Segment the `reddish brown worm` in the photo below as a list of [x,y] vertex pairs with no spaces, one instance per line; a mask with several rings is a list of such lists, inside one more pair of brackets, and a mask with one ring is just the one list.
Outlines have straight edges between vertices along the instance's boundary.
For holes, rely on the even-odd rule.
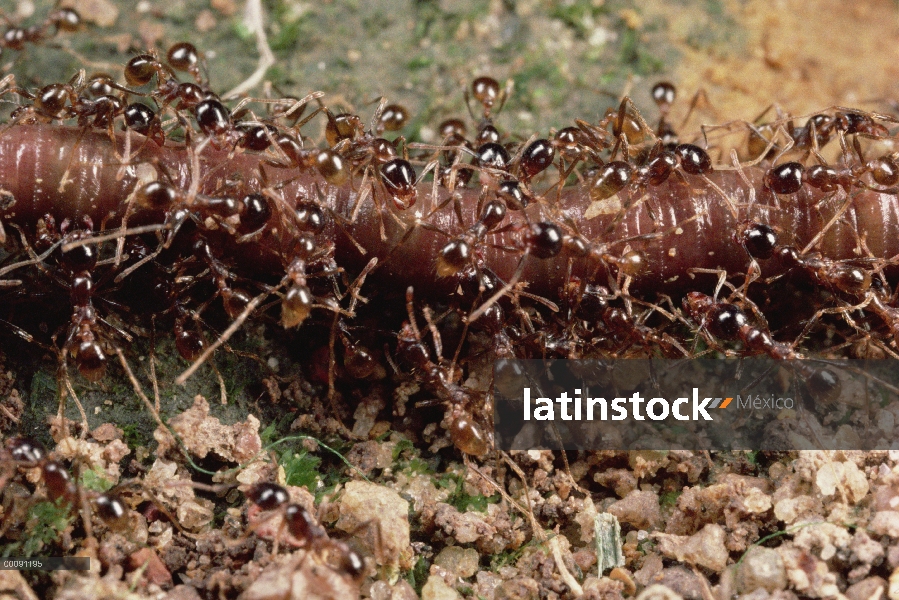
[[[118,225],[137,184],[157,178],[168,178],[176,187],[188,191],[195,176],[200,194],[258,192],[263,186],[259,167],[265,169],[265,184],[283,199],[282,207],[294,206],[298,201],[316,201],[336,216],[320,235],[319,243],[333,241],[338,264],[350,271],[359,270],[375,256],[380,260],[376,276],[403,286],[414,284],[420,291],[452,289],[436,276],[435,259],[443,246],[475,221],[479,190],[462,187],[455,192],[464,222],[460,224],[450,202],[440,210],[428,211],[448,200],[450,192],[426,182],[419,184],[417,205],[401,213],[388,202],[367,197],[356,212],[360,183],[358,179],[338,187],[329,185],[315,172],[262,164],[264,156],[244,153],[233,154],[207,146],[198,153],[199,173],[195,172],[186,148],[180,145],[159,146],[134,133],[128,145],[124,134],[116,134],[114,145],[108,133],[54,125],[14,125],[0,134],[0,186],[6,193],[0,213],[8,232],[13,224],[30,233],[43,215],[52,214],[58,222],[87,215],[107,230]],[[722,269],[732,275],[746,270],[750,258],[733,236],[741,221],[750,220],[770,225],[780,232],[781,241],[802,249],[815,240],[813,249],[834,260],[866,257],[889,259],[899,254],[899,196],[862,188],[825,194],[805,184],[798,193],[776,197],[763,183],[764,169],[756,166],[715,170],[708,179],[678,172],[664,183],[636,193],[625,191],[603,205],[591,204],[585,183],[552,191],[526,209],[529,220],[552,219],[613,257],[630,250],[644,251],[648,270],[634,279],[635,289],[688,289],[693,269]],[[608,268],[600,261],[590,265],[585,258],[572,258],[565,251],[550,260],[528,256],[520,278],[532,292],[553,295],[572,274],[606,283]],[[490,236],[479,254],[484,264],[506,281],[515,273],[523,252],[520,231],[513,226]],[[257,241],[250,242],[237,253],[263,271],[276,272],[285,266],[286,233],[274,228]],[[505,222],[524,223],[521,213],[510,212]],[[777,274],[778,265],[765,266],[765,275]]]

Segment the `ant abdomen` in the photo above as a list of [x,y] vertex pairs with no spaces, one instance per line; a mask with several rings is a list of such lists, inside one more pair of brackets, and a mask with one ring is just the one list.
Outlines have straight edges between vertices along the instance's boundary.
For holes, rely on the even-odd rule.
[[489,450],[488,442],[485,434],[479,425],[466,416],[459,416],[452,421],[449,428],[450,436],[455,446],[463,452],[472,456],[479,457],[485,456]]

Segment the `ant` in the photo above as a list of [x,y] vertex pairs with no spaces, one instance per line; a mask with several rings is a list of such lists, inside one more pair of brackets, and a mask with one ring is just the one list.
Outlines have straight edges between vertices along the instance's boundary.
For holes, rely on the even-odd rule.
[[416,203],[418,177],[405,151],[402,159],[397,152],[398,143],[406,141],[402,136],[393,141],[382,138],[385,131],[393,132],[401,130],[408,123],[409,115],[407,108],[397,104],[388,104],[386,99],[382,99],[372,118],[369,130],[365,129],[359,116],[347,113],[341,113],[335,116],[326,106],[321,109],[327,116],[325,135],[331,150],[351,164],[351,174],[362,173],[363,192],[357,202],[357,207],[372,192],[366,185],[370,177],[374,178],[392,201],[397,210],[407,210]]
[[[160,61],[155,54],[140,54],[130,59],[125,65],[124,74],[127,84],[137,87],[148,85],[155,75],[157,79],[157,88],[150,94],[161,101],[164,107],[178,100],[181,108],[192,108],[211,94],[203,88],[204,81],[200,74],[201,55],[195,46],[187,42],[178,42],[170,47],[167,53],[167,64]],[[196,83],[182,83],[178,81],[175,71],[187,72],[193,76]]]
[[321,249],[315,237],[326,227],[326,215],[315,202],[302,201],[297,203],[295,214],[297,234],[289,251],[284,254],[285,260],[290,260],[285,273],[289,283],[281,304],[281,323],[286,329],[297,327],[304,322],[309,315],[314,303],[314,297],[307,283],[307,272],[311,264],[320,263],[326,266],[325,270],[336,273],[337,267],[333,260],[333,244]]
[[[775,258],[788,268],[799,268],[810,274],[815,281],[834,292],[849,295],[856,303],[854,307],[820,310],[810,322],[803,335],[808,332],[812,324],[823,314],[830,312],[840,312],[848,320],[847,310],[869,308],[886,324],[895,343],[899,346],[899,309],[888,305],[888,295],[872,271],[853,264],[858,261],[839,261],[828,258],[817,253],[804,253],[789,245],[779,245],[777,233],[769,226],[759,223],[746,222],[742,224],[737,234],[738,241],[752,258],[764,260]],[[849,320],[850,325],[855,325]]]
[[491,435],[478,423],[474,413],[476,399],[473,394],[450,379],[446,370],[431,360],[428,350],[422,341],[422,336],[415,319],[413,301],[413,288],[409,287],[406,292],[406,304],[409,320],[404,322],[397,338],[397,355],[401,362],[411,367],[448,410],[446,418],[449,424],[449,433],[454,445],[465,454],[478,457],[486,455],[492,446]]
[[[98,313],[94,305],[95,291],[94,273],[99,263],[99,252],[94,243],[93,226],[92,220],[85,216],[77,229],[67,218],[56,230],[55,220],[48,214],[40,221],[35,246],[39,249],[60,249],[54,256],[58,270],[53,270],[37,259],[33,249],[27,248],[39,270],[52,276],[60,285],[69,289],[72,312],[66,335],[59,354],[64,373],[67,369],[67,356],[72,356],[80,374],[90,382],[100,381],[105,374],[107,363],[106,353],[97,333],[98,324],[102,322],[130,341],[131,336],[104,320]],[[30,342],[38,342],[29,334],[14,326],[18,335]]]
[[0,47],[20,51],[24,49],[27,43],[39,43],[56,36],[61,32],[73,32],[78,30],[82,21],[80,15],[74,8],[58,8],[49,13],[42,24],[24,28],[10,24],[0,39]]
[[[65,504],[71,507],[80,506],[92,506],[94,512],[110,528],[116,530],[124,530],[129,521],[130,511],[120,497],[114,492],[99,493],[86,491],[79,487],[61,462],[50,459],[45,447],[38,441],[27,437],[17,437],[6,440],[4,461],[6,472],[3,477],[4,487],[9,478],[13,476],[16,469],[39,469],[41,479],[44,483],[49,500],[57,504]],[[85,519],[85,526],[90,537],[89,519]],[[4,532],[13,524],[8,522],[3,525]]]
[[[330,565],[339,573],[347,576],[357,585],[361,585],[366,575],[365,563],[361,555],[351,548],[345,541],[331,539],[324,528],[314,520],[308,510],[300,504],[291,503],[288,491],[280,485],[265,482],[255,485],[246,492],[247,497],[257,510],[266,511],[276,511],[274,515],[280,514],[283,520],[278,530],[275,540],[276,553],[278,539],[285,529],[299,546],[306,549]],[[251,525],[250,532],[259,526],[263,521],[258,521]]]
[[727,340],[737,340],[743,343],[747,353],[754,354],[765,354],[773,359],[781,361],[788,360],[805,380],[809,391],[817,400],[825,404],[830,404],[839,397],[842,387],[839,379],[831,370],[824,368],[816,368],[804,361],[805,356],[796,351],[793,344],[776,341],[765,326],[751,324],[745,312],[736,305],[726,302],[720,302],[700,292],[690,292],[683,300],[684,307],[695,321],[699,323],[700,331],[706,331],[715,338]]
[[[646,304],[629,296],[625,297],[621,291],[613,295],[607,287],[581,281],[572,276],[567,287],[568,294],[572,299],[573,314],[579,318],[602,324],[617,344],[611,356],[620,356],[635,344],[640,344],[646,353],[656,347],[671,356],[690,357],[690,353],[680,345],[678,341],[666,333],[646,324],[651,315],[657,312],[673,321],[674,317],[658,306],[650,304],[647,310],[640,314],[633,314],[628,305],[633,303]],[[610,304],[616,297],[624,297],[628,306],[623,309]]]
[[249,241],[264,232],[273,213],[271,200],[263,194],[244,194],[239,200],[230,196],[219,197],[205,196],[181,190],[169,183],[158,180],[146,184],[136,191],[134,200],[137,206],[150,211],[165,211],[165,222],[161,228],[169,231],[165,246],[169,245],[182,224],[189,219],[208,229],[210,223],[225,230],[236,238],[238,242]]

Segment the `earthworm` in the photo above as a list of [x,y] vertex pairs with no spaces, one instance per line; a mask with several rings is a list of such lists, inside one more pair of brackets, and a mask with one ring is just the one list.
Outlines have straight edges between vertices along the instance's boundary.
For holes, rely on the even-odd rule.
[[[263,165],[264,155],[228,152],[208,146],[199,151],[200,173],[193,173],[186,146],[168,143],[162,147],[132,132],[128,159],[125,134],[116,133],[114,146],[108,132],[45,124],[10,125],[0,137],[0,185],[6,194],[0,217],[7,226],[16,225],[29,232],[43,215],[50,214],[59,221],[87,216],[109,229],[117,225],[137,184],[165,177],[178,189],[189,189],[193,176],[199,176],[199,193],[213,195],[228,187],[228,181],[238,182],[241,193],[256,193],[266,186],[283,199],[282,207],[294,207],[298,201],[317,201],[335,216],[319,235],[318,242],[333,241],[338,264],[357,273],[374,256],[381,260],[376,276],[394,282],[399,290],[412,283],[424,290],[445,290],[453,285],[436,276],[435,257],[453,235],[476,219],[478,189],[461,187],[455,191],[464,223],[460,224],[450,204],[428,216],[427,209],[446,202],[449,192],[440,186],[434,199],[432,183],[418,183],[419,204],[403,212],[369,197],[356,211],[360,192],[358,178],[334,187],[312,170]],[[691,269],[719,269],[731,274],[744,271],[750,259],[733,235],[742,220],[764,223],[785,234],[784,241],[802,249],[827,227],[813,249],[834,260],[859,258],[861,239],[873,258],[886,260],[899,254],[899,199],[894,190],[876,191],[866,188],[839,189],[826,193],[805,184],[796,194],[776,195],[764,184],[765,165],[715,170],[707,178],[684,173],[641,191],[625,189],[605,203],[593,204],[589,195],[589,181],[567,187],[524,209],[532,222],[551,214],[558,223],[577,223],[578,234],[594,245],[603,245],[613,257],[627,250],[641,250],[647,259],[644,271],[635,276],[632,289],[683,289],[691,283]],[[533,293],[555,294],[570,275],[606,282],[609,267],[602,261],[592,266],[563,252],[549,260],[529,257],[520,276]],[[481,263],[506,281],[516,272],[522,252],[519,235],[512,227],[488,237]],[[276,238],[268,234],[236,251],[239,256],[251,257],[258,272],[271,274],[284,267]],[[780,269],[774,260],[765,275],[776,275]],[[846,209],[829,227],[836,211]],[[416,218],[422,219],[429,227],[416,226]],[[265,184],[260,177],[260,167],[266,171]],[[379,213],[392,210],[396,218]],[[509,220],[523,222],[521,215]]]

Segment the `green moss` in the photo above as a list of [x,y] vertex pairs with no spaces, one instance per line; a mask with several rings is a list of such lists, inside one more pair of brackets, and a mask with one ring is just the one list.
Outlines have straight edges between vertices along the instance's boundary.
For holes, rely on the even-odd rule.
[[491,496],[485,496],[480,494],[472,495],[468,494],[465,490],[464,479],[458,475],[453,473],[446,473],[437,480],[438,487],[451,490],[447,503],[455,507],[458,511],[463,512],[471,510],[479,512],[486,512],[488,505],[498,503],[502,497],[497,493]]
[[45,547],[54,544],[70,524],[73,518],[71,508],[67,503],[58,504],[48,501],[37,503],[30,508],[25,529],[28,535],[25,539],[5,545],[0,553],[5,557],[14,556],[29,557],[39,555]]
[[669,508],[675,506],[682,492],[678,491],[668,491],[660,494],[660,506],[663,508]]
[[314,494],[319,486],[322,476],[318,469],[322,462],[321,458],[310,454],[304,451],[299,453],[290,451],[286,451],[280,456],[279,463],[284,470],[286,483],[291,486],[299,486],[306,487],[310,492]]
[[81,474],[81,483],[84,489],[90,491],[102,493],[107,491],[113,487],[113,482],[107,479],[105,471],[101,469],[86,469]]
[[406,581],[412,586],[416,593],[420,596],[422,592],[423,587],[426,582],[429,575],[430,563],[425,557],[420,556],[415,564],[405,577]]

